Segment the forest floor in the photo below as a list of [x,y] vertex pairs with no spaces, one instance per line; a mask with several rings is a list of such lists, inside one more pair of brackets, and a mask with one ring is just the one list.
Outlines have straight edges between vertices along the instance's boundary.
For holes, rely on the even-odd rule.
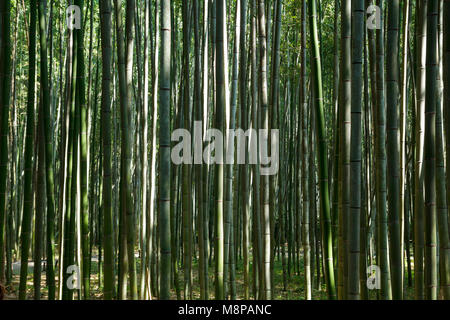
[[[273,299],[278,300],[304,300],[304,280],[303,257],[304,256],[300,255],[300,270],[292,265],[290,272],[287,276],[286,287],[285,291],[283,287],[283,268],[281,259],[275,256],[274,273],[274,281],[275,287],[273,291]],[[90,276],[91,295],[90,299],[99,300],[103,298],[102,285],[99,281],[99,263],[95,254],[91,262],[91,278]],[[20,274],[20,262],[13,263],[13,271],[12,284],[5,287],[6,291],[5,300],[17,300]],[[236,298],[240,300],[244,299],[243,292],[243,261],[239,257],[236,267],[236,286],[237,294]],[[313,279],[312,300],[327,300],[326,287],[321,276],[321,283],[317,283],[317,277]],[[198,276],[198,260],[194,259],[192,265],[193,287],[192,289],[193,299],[200,299],[200,294]],[[34,299],[33,269],[34,264],[30,261],[28,265],[27,292],[27,299]],[[214,265],[210,261],[209,266],[209,289],[210,298],[213,298],[214,292]],[[48,289],[46,286],[46,273],[43,269],[41,279],[41,292],[40,299],[46,300],[48,296]],[[407,276],[405,279],[405,299],[414,299],[414,288],[408,286]],[[184,275],[183,270],[179,268],[179,278],[180,290],[182,291]],[[252,285],[253,281],[252,266],[250,262],[250,295],[253,296],[253,290]],[[376,290],[369,290],[369,299],[376,299]],[[137,258],[136,265],[138,280],[140,267],[139,261]],[[171,299],[177,299],[175,288],[171,292]],[[74,299],[78,299],[77,293],[74,293]],[[183,299],[183,292],[181,294]]]

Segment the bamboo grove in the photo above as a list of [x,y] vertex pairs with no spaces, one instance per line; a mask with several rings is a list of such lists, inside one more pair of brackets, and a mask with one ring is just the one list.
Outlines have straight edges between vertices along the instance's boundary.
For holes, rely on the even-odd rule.
[[[449,237],[450,161],[450,55],[450,0],[59,0],[1,0],[0,11],[0,284],[6,285],[8,299],[381,299],[450,299],[450,241]],[[268,158],[277,159],[275,171],[268,174]],[[227,131],[242,132],[241,138],[231,135],[219,136]],[[184,139],[180,131],[194,134]]]

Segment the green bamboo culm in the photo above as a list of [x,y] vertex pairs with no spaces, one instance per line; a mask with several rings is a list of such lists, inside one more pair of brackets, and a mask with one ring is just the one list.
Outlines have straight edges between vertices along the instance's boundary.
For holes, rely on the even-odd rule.
[[[390,285],[389,258],[388,253],[388,238],[387,215],[387,208],[386,201],[387,197],[386,182],[386,134],[386,114],[384,84],[384,42],[383,19],[383,15],[381,15],[380,23],[382,28],[376,30],[376,54],[377,58],[376,67],[376,89],[377,87],[376,98],[377,103],[376,110],[376,118],[377,124],[375,127],[376,159],[375,163],[376,167],[376,195],[377,199],[376,204],[377,215],[376,219],[377,231],[377,242],[378,262],[381,272],[381,279],[380,298],[383,300],[390,300],[392,296]],[[377,5],[383,9],[383,0],[377,0]]]
[[45,157],[46,179],[47,211],[47,272],[48,294],[49,300],[55,300],[55,282],[54,259],[55,236],[54,231],[55,226],[54,195],[54,180],[53,157],[53,147],[51,131],[51,120],[48,74],[47,49],[47,38],[46,34],[47,26],[45,16],[45,0],[40,0],[38,8],[39,16],[40,50],[41,51],[40,72],[42,99],[44,117],[43,117],[45,145]]
[[352,31],[352,71],[351,75],[352,79],[351,84],[351,130],[350,153],[350,179],[351,183],[350,190],[349,233],[348,238],[349,242],[348,265],[349,270],[348,275],[348,299],[355,300],[360,300],[360,281],[359,272],[354,272],[360,268],[360,218],[363,213],[361,209],[361,158],[362,154],[361,133],[362,91],[363,86],[362,75],[362,64],[364,40],[364,0],[357,0],[352,3],[353,16]]
[[[224,287],[225,297],[234,300],[233,295],[235,292],[235,283],[232,279],[234,275],[233,267],[234,253],[234,229],[233,212],[234,208],[233,193],[233,165],[228,163],[225,167],[225,203],[224,207],[225,213],[225,220],[224,227],[225,239],[224,256],[225,260],[224,271]],[[230,96],[229,111],[228,113],[230,118],[227,129],[234,130],[236,126],[236,112],[237,104],[238,82],[238,72],[239,74],[238,62],[240,43],[240,20],[241,16],[240,11],[241,9],[240,0],[236,0],[236,7],[234,31],[234,39],[232,61],[233,61],[232,70],[232,80]],[[234,139],[229,139],[227,137],[225,142],[226,154],[232,154],[228,152],[234,147]]]
[[[333,242],[333,250],[335,275],[337,275],[338,245],[338,235],[339,231],[338,227],[339,215],[339,170],[340,152],[339,148],[340,126],[339,116],[340,110],[339,98],[340,94],[339,90],[340,80],[339,48],[339,32],[338,28],[340,7],[339,0],[335,0],[334,31],[334,73],[333,96],[334,107],[335,111],[334,120],[335,127],[334,132],[334,149],[332,187],[332,204],[331,206]],[[339,287],[338,285],[337,291],[339,291]]]
[[114,5],[117,51],[117,64],[119,88],[119,93],[121,128],[121,139],[120,176],[121,176],[119,190],[119,230],[118,245],[119,249],[118,258],[119,262],[118,271],[118,294],[120,299],[125,300],[127,297],[127,275],[128,271],[127,248],[127,238],[126,217],[127,211],[126,207],[127,183],[127,176],[125,163],[127,158],[130,154],[128,148],[130,141],[126,142],[129,137],[127,133],[128,128],[127,109],[127,95],[126,72],[125,68],[126,64],[125,51],[125,45],[122,12],[122,1],[114,0]]
[[398,43],[399,25],[399,0],[388,1],[387,37],[386,58],[386,102],[387,112],[386,116],[387,132],[387,171],[388,205],[390,233],[389,251],[391,266],[392,292],[392,298],[396,300],[403,300],[403,294],[402,245],[400,219],[401,219],[400,204],[400,149],[399,142],[400,138],[399,131],[399,60],[398,55],[399,47]]
[[[77,49],[76,53],[77,57],[77,101],[80,119],[79,118],[80,146],[80,166],[78,173],[80,180],[80,189],[81,193],[80,208],[80,219],[82,238],[81,236],[82,256],[82,279],[83,295],[84,299],[89,299],[90,295],[90,273],[89,228],[89,209],[87,183],[88,174],[87,163],[87,118],[88,114],[87,109],[85,89],[85,74],[84,51],[84,22],[80,20],[81,28],[75,31],[77,39]],[[80,17],[83,18],[84,0],[78,0],[74,2],[80,9]]]
[[438,13],[438,0],[429,0],[427,10],[427,41],[426,64],[426,82],[425,105],[425,120],[424,157],[425,201],[425,299],[430,300],[437,300],[437,232],[436,199],[436,170],[435,166],[436,148],[436,102],[437,88],[436,84],[437,68],[437,35]]
[[133,192],[132,161],[132,149],[133,145],[131,131],[131,113],[129,110],[132,105],[132,98],[134,94],[133,81],[133,55],[134,41],[133,34],[135,18],[135,0],[126,0],[126,48],[125,52],[126,62],[126,71],[125,75],[126,83],[126,105],[122,104],[121,115],[122,142],[121,151],[124,154],[122,174],[122,179],[125,179],[123,186],[124,187],[122,208],[126,213],[125,217],[127,249],[131,298],[137,301],[138,297],[136,269],[136,264],[134,255],[135,245],[135,224],[134,204],[132,192]]
[[[444,84],[443,93],[443,106],[444,112],[445,128],[449,128],[450,120],[450,46],[450,19],[445,18],[450,16],[450,1],[444,1],[443,6],[443,14],[444,18],[443,25],[443,66],[442,71]],[[450,262],[448,259],[450,247],[449,241],[450,242],[448,230],[445,233],[445,227],[441,222],[439,232],[442,237],[448,237],[443,241],[440,242],[445,252],[445,280],[447,284],[447,288],[444,289],[444,295],[445,299],[450,299],[450,288],[449,284],[450,270],[449,272]],[[446,140],[445,149],[449,151],[450,145],[450,130],[445,130]],[[450,174],[446,174],[446,190],[447,200],[450,193]],[[450,157],[446,156],[446,162],[447,168],[449,168],[450,162]]]
[[[205,229],[203,233],[204,239],[204,250],[202,254],[204,257],[204,286],[205,290],[204,295],[207,301],[209,298],[209,283],[208,270],[209,272],[208,263],[209,265],[208,257],[210,246],[209,221],[210,221],[210,209],[208,196],[209,192],[208,174],[209,170],[208,166],[203,166],[202,171],[203,198],[204,204],[203,203],[204,217],[204,225]],[[211,11],[209,6],[208,1],[204,1],[203,12],[203,24],[202,63],[202,105],[204,110],[206,110],[209,104],[209,100],[208,93],[210,88],[209,83],[209,56],[208,52],[209,40],[209,12]],[[205,130],[209,118],[206,112],[203,115],[203,130]],[[176,282],[178,276],[176,267],[174,267],[174,276]],[[171,262],[176,266],[176,260]]]
[[[267,52],[266,48],[267,42],[265,11],[265,5],[264,0],[258,0],[258,22],[259,66],[259,99],[261,114],[261,129],[266,131],[268,135],[269,123],[268,97],[267,86]],[[261,222],[263,237],[263,256],[261,257],[263,278],[263,299],[270,300],[272,295],[270,269],[270,257],[271,241],[270,230],[269,181],[268,175],[263,175],[261,178],[261,203],[262,207],[261,216]]]
[[[445,300],[450,299],[450,249],[448,215],[448,205],[446,195],[445,174],[444,157],[445,151],[444,147],[443,116],[442,117],[443,98],[442,94],[443,92],[442,81],[439,81],[443,78],[442,71],[443,64],[439,63],[439,71],[436,79],[439,83],[438,88],[439,93],[436,105],[436,163],[435,167],[436,173],[436,211],[438,227],[439,243],[439,270],[440,288]],[[442,48],[441,42],[439,42],[439,56],[441,56]],[[442,11],[439,15],[440,20],[442,16]]]
[[24,198],[22,219],[21,248],[21,264],[20,271],[19,300],[26,300],[26,292],[28,268],[28,258],[30,246],[31,234],[31,225],[33,210],[32,173],[32,165],[34,133],[34,114],[35,92],[36,45],[36,8],[37,0],[30,0],[30,7],[29,42],[28,88],[27,99],[27,118],[25,142],[24,185]]
[[171,117],[170,113],[171,67],[171,9],[169,0],[161,0],[161,53],[160,70],[161,74],[160,87],[160,109],[159,113],[160,125],[159,148],[160,152],[159,166],[160,170],[159,183],[160,205],[159,203],[160,229],[159,235],[160,237],[161,264],[160,271],[160,299],[165,300],[170,299],[171,247],[170,218],[170,168],[171,164],[170,155],[170,123]]
[[[1,108],[0,119],[0,247],[4,249],[5,237],[5,224],[6,202],[7,173],[8,151],[8,140],[7,140],[9,129],[9,113],[11,74],[11,55],[10,20],[11,0],[4,0],[0,5],[0,16],[2,20],[2,39],[0,45],[0,54],[1,58],[0,65],[0,104]],[[5,251],[2,249],[0,252],[0,282],[3,283],[5,279]]]
[[[260,211],[260,180],[259,159],[257,156],[256,162],[252,167],[252,175],[254,178],[253,185],[252,208],[253,206],[253,246],[255,249],[253,264],[254,286],[253,286],[255,298],[262,297],[263,282],[262,278],[263,274],[261,271],[262,241]],[[256,36],[257,24],[257,15],[256,0],[252,0],[251,5],[251,76],[251,93],[252,97],[251,116],[252,126],[257,130],[259,129],[258,114],[259,109],[258,102],[257,68]],[[259,143],[256,149],[258,155],[259,149]]]
[[[215,219],[215,248],[214,252],[215,258],[215,298],[218,300],[224,300],[224,237],[223,214],[223,189],[224,167],[222,159],[215,165],[216,206]],[[215,2],[216,8],[216,91],[216,120],[215,125],[218,130],[223,131],[223,119],[226,102],[225,74],[224,57],[224,42],[225,18],[225,0],[218,0]],[[221,147],[223,148],[223,142]]]
[[[197,222],[198,220],[198,235],[199,265],[200,298],[205,301],[206,295],[206,283],[205,279],[207,275],[205,267],[205,260],[206,256],[203,254],[205,249],[204,232],[205,221],[204,217],[203,196],[202,169],[201,165],[195,165],[195,179],[197,180],[195,192],[198,205]],[[203,113],[201,99],[201,81],[200,40],[199,13],[199,0],[194,0],[194,21],[195,71],[194,94],[194,103],[193,112],[195,112],[195,120],[202,123],[202,130],[203,128]]]
[[424,162],[423,164],[424,148],[425,106],[425,82],[426,36],[426,0],[418,0],[416,7],[416,74],[416,111],[415,134],[416,147],[415,152],[415,171],[414,182],[415,186],[414,199],[414,277],[415,299],[422,300],[424,297],[424,206]]
[[[242,224],[242,228],[243,232],[242,237],[243,264],[244,298],[249,300],[249,288],[250,284],[249,277],[249,242],[250,230],[249,222],[250,212],[249,193],[248,188],[249,182],[248,175],[249,172],[247,165],[241,169],[240,179],[241,195],[241,207],[243,211]],[[247,87],[247,59],[246,36],[247,14],[247,0],[241,0],[241,21],[240,25],[241,29],[240,34],[240,61],[239,63],[241,70],[239,74],[239,95],[241,128],[247,131],[248,124]],[[245,163],[247,163],[249,157],[247,148],[245,151]]]
[[32,235],[33,240],[32,241],[32,258],[35,263],[33,266],[33,274],[34,300],[40,300],[41,296],[41,284],[42,266],[40,262],[42,258],[43,232],[44,223],[43,222],[45,206],[45,201],[43,201],[45,196],[45,142],[43,122],[43,112],[42,93],[41,96],[41,100],[38,106],[38,116],[36,132],[37,144],[36,148],[35,176],[34,180],[36,184],[36,190],[34,198],[35,206],[34,229]]
[[[191,174],[191,170],[189,164],[182,164],[182,199],[183,239],[183,251],[184,255],[183,259],[184,269],[184,289],[185,299],[192,298],[192,215]],[[181,110],[183,117],[183,125],[184,129],[189,130],[191,124],[190,123],[191,106],[189,101],[190,99],[190,70],[189,63],[191,35],[189,18],[190,16],[189,3],[185,1],[182,5],[183,29],[183,53],[182,58],[184,66],[183,67],[183,110]]]
[[341,13],[341,40],[340,81],[339,86],[340,90],[338,111],[339,131],[339,146],[338,191],[338,228],[337,287],[338,299],[344,299],[347,297],[348,277],[348,256],[347,252],[348,221],[350,206],[350,159],[351,121],[351,30],[351,0],[342,0],[340,9]]
[[[68,225],[67,232],[68,236],[67,255],[66,264],[62,272],[67,276],[70,270],[70,266],[74,265],[76,260],[76,248],[77,244],[76,239],[76,221],[77,207],[81,204],[77,201],[78,179],[77,174],[79,170],[78,161],[79,157],[78,148],[79,144],[80,122],[80,97],[78,93],[78,56],[77,51],[78,45],[78,39],[74,31],[72,34],[73,47],[72,54],[71,95],[70,104],[71,111],[70,120],[70,134],[72,141],[70,145],[71,159],[72,157],[71,163],[70,182],[68,186],[70,197],[70,205],[67,210],[69,215],[67,219]],[[63,286],[67,293],[66,300],[72,300],[75,288],[67,285],[67,280],[63,281]]]
[[104,262],[103,266],[104,270],[104,300],[110,300],[113,298],[114,286],[114,262],[113,239],[113,221],[111,201],[112,192],[111,179],[111,129],[110,88],[112,76],[112,50],[111,31],[112,27],[111,18],[111,5],[110,0],[100,0],[100,13],[102,52],[102,97],[101,104],[102,138],[103,156],[102,160],[103,170],[103,186],[102,194],[103,204],[102,208],[103,212],[103,218]]
[[66,284],[69,276],[67,267],[73,264],[73,254],[75,222],[74,216],[75,198],[76,183],[73,182],[76,171],[77,153],[72,151],[77,150],[77,143],[78,139],[74,139],[77,134],[77,121],[75,121],[76,110],[75,99],[75,91],[77,79],[76,73],[77,67],[77,57],[74,53],[76,50],[77,42],[72,31],[70,31],[68,45],[68,71],[67,78],[69,82],[67,87],[68,93],[68,97],[66,101],[66,105],[69,123],[68,138],[68,143],[66,148],[67,158],[67,167],[65,189],[64,191],[67,202],[64,213],[64,218],[63,246],[61,268],[60,275],[62,275],[62,284],[60,287],[61,299],[66,300],[71,299],[71,292]]
[[302,241],[304,254],[303,258],[304,262],[305,300],[312,300],[311,272],[311,251],[309,239],[310,229],[309,223],[310,219],[309,214],[310,210],[309,197],[309,166],[308,159],[309,161],[308,131],[308,113],[307,92],[306,57],[306,0],[303,0],[301,10],[302,31],[301,34],[301,74],[300,79],[301,83],[300,88],[300,111],[302,126],[302,168],[302,205],[303,221],[302,225],[303,229],[302,234],[303,238]]
[[333,263],[333,252],[331,226],[330,205],[329,197],[327,153],[325,123],[324,114],[322,81],[320,51],[320,46],[318,37],[316,0],[309,0],[310,20],[310,34],[312,46],[313,61],[312,70],[312,82],[314,90],[314,106],[316,115],[315,119],[316,123],[316,132],[318,144],[317,149],[317,160],[319,164],[320,198],[320,206],[321,218],[323,223],[322,238],[322,247],[324,258],[324,262],[325,276],[327,288],[327,292],[329,299],[336,299],[336,293]]
[[[273,35],[271,65],[270,97],[269,122],[269,127],[272,129],[280,128],[280,122],[283,120],[279,119],[280,82],[280,75],[281,57],[280,50],[282,23],[282,13],[283,9],[281,0],[274,1],[273,31]],[[270,175],[270,193],[269,197],[272,201],[269,201],[270,219],[270,276],[272,292],[275,286],[274,281],[274,265],[276,242],[280,243],[281,239],[275,232],[275,200],[277,196],[276,188],[277,184],[282,185],[284,174]],[[286,266],[285,262],[283,272],[283,289],[287,287]],[[281,207],[278,216],[278,220],[284,221],[285,212]],[[299,187],[300,183],[298,182],[299,176],[295,177],[297,187],[295,188],[297,196],[300,196]],[[285,226],[283,226],[279,233],[285,232]],[[269,134],[269,145],[271,145],[272,138]],[[291,108],[291,114],[294,114],[294,108]],[[299,209],[297,211],[299,215],[302,210]],[[301,224],[297,218],[298,224],[298,228]],[[286,258],[282,253],[282,260]],[[295,148],[300,148],[300,143]],[[295,123],[295,117],[292,118]],[[294,128],[295,124],[291,126]]]

